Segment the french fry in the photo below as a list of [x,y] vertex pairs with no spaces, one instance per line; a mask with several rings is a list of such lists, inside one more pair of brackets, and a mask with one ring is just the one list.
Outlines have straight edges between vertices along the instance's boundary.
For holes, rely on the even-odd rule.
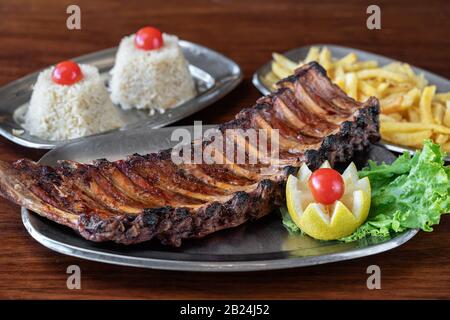
[[267,86],[273,89],[275,88],[275,83],[279,81],[280,79],[271,71],[272,72],[268,72],[262,79],[263,83]]
[[377,87],[378,96],[382,96],[387,89],[388,89],[389,85],[388,83],[384,82],[382,83],[380,83]]
[[376,96],[377,94],[377,89],[368,83],[364,81],[360,81],[362,82],[358,82],[359,87],[358,87],[365,95],[370,96]]
[[396,122],[399,120],[395,118],[390,115],[382,114],[380,114],[379,117],[380,117],[380,121],[383,122]]
[[397,73],[404,73],[408,76],[409,76],[405,70],[403,64],[398,62],[393,62],[388,64],[384,66],[383,65],[383,69]]
[[390,86],[387,88],[386,93],[387,94],[392,94],[394,93],[403,94],[401,95],[405,94],[414,87],[411,83],[406,82],[402,83],[396,83],[390,80],[385,80],[390,83]]
[[318,61],[327,71],[331,68],[332,64],[331,57],[331,53],[327,47],[324,47],[321,51],[319,55],[319,61]]
[[393,132],[382,134],[382,138],[390,142],[401,145],[419,148],[422,146],[424,140],[430,138],[432,134],[432,130],[422,130],[417,132],[409,133],[405,133]]
[[407,110],[407,113],[409,122],[420,122],[420,116],[419,111],[415,108],[411,108]]
[[446,105],[446,109],[445,114],[443,120],[443,124],[448,127],[450,127],[450,101],[447,101]]
[[450,142],[448,142],[442,145],[441,146],[442,150],[448,154],[450,153]]
[[336,82],[336,79],[341,78],[345,78],[345,72],[342,66],[336,66],[334,70],[334,79]]
[[319,60],[319,56],[320,50],[318,47],[311,47],[304,61],[304,63],[308,63],[312,61],[317,61]]
[[447,142],[449,137],[449,135],[441,134],[437,134],[434,139],[434,140],[436,143],[441,145]]
[[434,93],[435,95],[436,86],[428,86],[424,88],[424,89],[421,96],[419,105],[421,121],[424,123],[428,124],[432,124],[433,123],[433,119],[431,109],[431,103],[433,99]]
[[442,124],[444,119],[444,116],[446,111],[446,107],[442,104],[438,102],[434,102],[436,103],[432,103],[432,109],[433,119],[436,124]]
[[428,81],[425,78],[424,74],[423,73],[421,74],[420,75],[415,77],[415,82],[417,86],[421,89],[422,89],[426,86],[428,85]]
[[369,69],[358,71],[357,74],[358,78],[361,79],[376,78],[380,78],[392,80],[396,82],[404,82],[408,79],[405,75],[396,73],[386,70],[379,68],[375,68],[373,69]]
[[341,75],[343,76],[341,77],[336,78],[334,82],[343,90],[345,91],[346,90],[345,81],[345,75]]
[[358,93],[358,98],[355,100],[360,101],[367,101],[371,96],[366,95],[363,93]]
[[358,59],[355,53],[350,53],[348,54],[342,58],[336,61],[335,64],[336,67],[342,67],[350,65],[356,62]]
[[393,113],[389,115],[391,116],[391,118],[395,119],[397,121],[401,121],[403,120],[403,116],[399,113]]
[[450,128],[442,125],[432,124],[419,123],[407,122],[386,122],[380,124],[380,131],[388,133],[397,132],[405,132],[409,133],[424,130],[432,130],[438,133],[450,134]]
[[292,73],[281,65],[274,61],[273,61],[271,65],[272,65],[272,71],[277,77],[281,79],[287,77],[291,75]]
[[358,81],[357,77],[355,73],[347,73],[345,79],[345,90],[348,95],[354,99],[357,99],[358,89]]
[[365,69],[369,69],[376,68],[378,67],[378,63],[376,61],[370,60],[369,61],[357,62],[347,65],[344,66],[344,70],[348,72],[353,72]]
[[450,101],[450,92],[446,92],[448,93],[438,93],[435,95],[435,99],[436,99],[444,103],[447,103],[447,101]]
[[403,107],[407,108],[410,107],[417,102],[420,96],[420,91],[418,88],[414,88],[410,90],[407,93],[403,95],[402,106]]
[[272,56],[275,62],[276,62],[280,65],[286,69],[290,71],[291,74],[295,72],[294,71],[298,66],[299,65],[289,59],[283,55],[277,53],[273,53]]
[[402,111],[402,103],[403,97],[400,95],[391,95],[391,96],[384,98],[380,100],[381,110],[383,113],[387,114]]
[[402,116],[401,114],[397,113],[393,113],[388,115],[384,114],[380,114],[380,121],[383,122],[401,122],[405,120]]
[[427,125],[427,127],[428,127],[434,131],[438,133],[449,134],[450,134],[450,127],[448,127],[441,125],[435,124],[431,124],[433,125]]
[[416,78],[417,76],[412,69],[410,65],[406,63],[402,63],[402,68],[405,73],[411,78]]

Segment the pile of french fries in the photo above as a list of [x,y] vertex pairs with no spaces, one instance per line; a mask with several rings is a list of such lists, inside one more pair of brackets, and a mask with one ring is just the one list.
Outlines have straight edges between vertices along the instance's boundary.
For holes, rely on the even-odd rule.
[[423,74],[417,75],[408,64],[396,62],[383,66],[379,66],[376,60],[360,61],[355,53],[351,53],[339,59],[334,58],[328,48],[312,47],[303,61],[295,62],[280,54],[274,53],[270,72],[266,74],[262,80],[265,85],[273,90],[276,88],[275,83],[279,80],[293,74],[295,69],[302,65],[311,61],[317,61],[326,69],[329,77],[350,96],[359,101],[364,101],[373,95],[379,99],[381,108],[380,121],[380,131],[384,140],[400,145],[417,148],[422,148],[424,139],[431,139],[442,146],[444,151],[450,152],[450,92],[444,93],[436,93],[436,87],[428,84]]

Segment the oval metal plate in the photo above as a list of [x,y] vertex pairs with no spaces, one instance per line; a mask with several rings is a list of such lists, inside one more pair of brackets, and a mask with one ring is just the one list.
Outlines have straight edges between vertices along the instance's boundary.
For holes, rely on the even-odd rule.
[[[190,71],[196,83],[197,95],[196,97],[162,114],[158,112],[151,116],[147,112],[140,110],[123,110],[118,107],[125,122],[125,126],[114,131],[128,129],[141,126],[152,128],[158,128],[168,125],[186,117],[204,108],[218,100],[228,93],[238,85],[242,79],[242,73],[240,68],[234,61],[215,51],[197,44],[181,40],[179,43],[188,62]],[[27,105],[32,93],[32,88],[40,72],[36,72],[8,84],[0,88],[0,135],[16,143],[27,147],[43,149],[50,149],[68,142],[85,138],[60,141],[52,141],[39,138],[31,135],[21,127],[23,116],[27,109]],[[114,64],[117,47],[81,56],[73,59],[78,62],[96,66],[107,84],[109,79],[109,72]],[[18,135],[17,130],[25,132]]]
[[[382,66],[394,62],[398,62],[398,60],[393,59],[365,51],[353,48],[327,44],[313,44],[315,45],[305,46],[288,51],[282,54],[294,61],[299,61],[305,58],[308,52],[311,47],[327,47],[335,58],[341,58],[352,52],[356,54],[361,61],[370,60],[375,60]],[[423,69],[411,65],[411,67],[415,72],[419,74],[423,73],[430,84],[436,85],[437,89],[437,92],[446,92],[450,91],[450,80]],[[262,94],[266,95],[270,93],[269,85],[264,82],[263,76],[267,74],[271,69],[271,60],[261,67],[253,74],[252,81],[254,85]],[[416,150],[412,148],[395,144],[387,141],[382,140],[380,143],[390,150],[401,153],[406,152],[414,153]],[[450,161],[450,156],[448,156],[445,161]]]
[[[107,263],[138,267],[173,270],[218,272],[233,271],[249,271],[279,269],[315,265],[357,258],[378,253],[398,247],[413,237],[418,230],[411,230],[388,239],[367,238],[353,243],[343,243],[335,241],[318,241],[306,236],[289,234],[283,227],[277,211],[255,222],[250,222],[236,228],[221,231],[200,239],[185,241],[180,248],[173,248],[161,245],[155,241],[127,246],[110,243],[97,243],[85,240],[69,228],[57,224],[23,208],[22,213],[23,222],[31,236],[46,247],[61,253],[85,259]],[[68,159],[85,162],[98,158],[105,158],[115,160],[136,152],[145,153],[173,146],[177,142],[170,139],[174,126],[169,128],[142,130],[136,129],[91,137],[56,148],[48,153],[39,162],[43,164],[54,165],[58,159]],[[384,148],[379,146],[372,146],[369,152],[353,158],[360,166],[365,164],[369,158],[378,161],[392,162],[396,157]]]

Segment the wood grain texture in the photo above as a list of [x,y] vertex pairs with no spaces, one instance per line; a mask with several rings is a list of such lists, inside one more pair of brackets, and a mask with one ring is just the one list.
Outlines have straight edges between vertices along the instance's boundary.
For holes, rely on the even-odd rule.
[[[1,0],[0,5],[0,86],[61,60],[117,45],[122,36],[132,33],[143,25],[152,24],[181,38],[202,44],[224,53],[240,64],[246,78],[239,87],[221,101],[178,124],[191,124],[194,120],[202,120],[206,123],[217,123],[230,119],[243,107],[251,106],[260,95],[249,82],[253,72],[269,59],[272,51],[284,51],[292,48],[315,43],[333,43],[367,50],[408,62],[450,78],[450,3],[446,1],[376,1],[382,11],[382,30],[370,31],[365,28],[366,11],[369,1],[256,1],[204,1],[106,1],[77,1],[82,10],[82,31],[68,31],[65,27],[66,7],[74,1],[40,0]],[[450,217],[445,217],[433,233],[426,234],[422,232],[402,247],[389,252],[361,259],[321,266],[270,272],[218,274],[185,273],[135,269],[90,262],[55,253],[41,246],[30,237],[22,225],[18,207],[0,198],[0,299],[23,298],[148,298],[152,299],[213,298],[223,299],[240,298],[254,299],[341,298],[450,298]],[[19,147],[0,137],[0,159],[12,161],[25,156],[37,160],[44,152]],[[82,290],[66,290],[66,267],[72,264],[80,265],[82,272]],[[382,290],[368,290],[366,286],[366,267],[372,264],[380,265],[382,272]]]

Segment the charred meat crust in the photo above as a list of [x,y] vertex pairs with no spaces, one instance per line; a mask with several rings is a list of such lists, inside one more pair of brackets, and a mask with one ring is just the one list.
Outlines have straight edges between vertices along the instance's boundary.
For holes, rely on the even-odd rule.
[[364,108],[360,109],[357,114],[355,121],[347,121],[341,124],[340,130],[337,134],[331,135],[326,137],[318,150],[309,150],[305,152],[306,160],[307,165],[313,170],[319,168],[322,163],[327,159],[330,163],[343,162],[351,159],[356,151],[361,151],[367,148],[370,143],[375,143],[380,139],[379,128],[379,104],[378,100],[374,98],[370,98],[366,103]]
[[[180,246],[183,239],[192,238],[199,238],[216,231],[237,226],[249,220],[255,220],[265,215],[282,204],[284,199],[284,181],[274,181],[266,179],[260,182],[255,190],[249,193],[241,191],[235,193],[231,199],[223,203],[215,201],[200,207],[193,215],[187,208],[176,208],[168,206],[164,207],[147,209],[142,214],[135,216],[126,215],[112,217],[108,219],[100,219],[96,216],[80,215],[78,230],[82,236],[89,240],[96,241],[112,240],[124,244],[129,244],[146,241],[156,237],[164,244],[175,246]],[[293,173],[296,169],[289,167],[286,172]]]
[[[239,169],[222,165],[188,167],[174,165],[171,161],[171,149],[145,155],[135,154],[113,163],[101,158],[90,165],[63,160],[54,168],[39,165],[29,160],[23,159],[11,164],[0,161],[0,194],[13,201],[59,223],[69,226],[91,241],[113,241],[124,244],[134,244],[156,238],[166,245],[180,246],[184,238],[199,238],[219,230],[237,226],[247,221],[260,218],[284,203],[284,185],[289,174],[294,174],[300,163],[305,162],[313,169],[318,168],[326,159],[333,163],[349,160],[356,151],[360,151],[379,139],[379,126],[378,122],[379,106],[377,99],[371,98],[364,103],[354,101],[328,79],[325,71],[318,63],[313,62],[298,69],[294,75],[280,81],[276,92],[259,99],[253,108],[244,109],[236,115],[235,119],[219,126],[219,131],[223,133],[228,129],[268,128],[273,129],[280,128],[281,158],[287,162],[268,175],[260,173],[261,166],[242,165]],[[212,141],[202,141],[204,147]],[[320,134],[311,138],[311,132]],[[207,175],[210,182],[202,180]]]
[[[125,244],[129,244],[146,241],[154,237],[158,238],[165,245],[180,246],[183,239],[192,238],[199,238],[219,230],[239,225],[248,220],[258,219],[284,203],[284,181],[275,182],[270,180],[262,180],[252,193],[236,192],[233,198],[224,203],[212,202],[198,209],[194,215],[189,214],[187,208],[176,208],[168,206],[161,208],[147,209],[143,214],[136,216],[121,216],[106,220],[102,220],[84,215],[80,217],[79,231],[85,238],[95,241],[113,240]],[[379,139],[378,122],[379,105],[377,99],[370,99],[365,108],[360,110],[355,121],[348,121],[343,123],[338,134],[326,137],[318,150],[307,150],[306,155],[306,161],[309,167],[316,169],[326,160],[332,163],[346,161],[352,157],[354,152],[364,150],[371,142],[375,142]],[[295,167],[286,167],[286,175],[295,173]]]

